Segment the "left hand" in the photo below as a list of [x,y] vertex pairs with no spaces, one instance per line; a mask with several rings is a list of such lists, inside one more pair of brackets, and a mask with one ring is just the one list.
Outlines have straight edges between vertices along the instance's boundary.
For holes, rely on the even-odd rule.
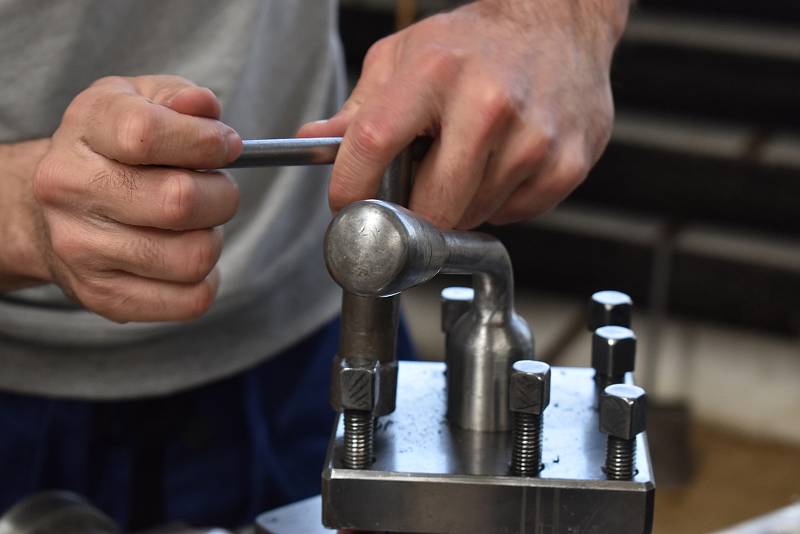
[[613,119],[613,106],[609,77],[612,52],[627,19],[628,0],[584,0],[578,3],[561,0],[481,0],[444,14],[433,16],[375,43],[366,55],[360,80],[342,109],[332,119],[307,124],[299,131],[300,136],[345,136],[333,170],[329,193],[330,207],[335,211],[356,200],[375,196],[382,173],[394,156],[420,134],[436,138],[417,172],[409,208],[443,228],[470,228],[487,221],[498,225],[532,217],[554,206],[579,185],[608,143]]

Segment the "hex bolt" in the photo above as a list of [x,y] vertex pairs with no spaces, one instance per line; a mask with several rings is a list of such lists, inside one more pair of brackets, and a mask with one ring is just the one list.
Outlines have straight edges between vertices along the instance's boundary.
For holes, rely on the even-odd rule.
[[635,369],[636,337],[633,331],[628,328],[619,326],[602,326],[595,331],[592,338],[592,365],[595,370],[595,376],[598,394],[611,384],[624,383],[626,372],[631,372]]
[[547,363],[530,360],[519,360],[513,364],[509,381],[509,405],[513,416],[511,472],[518,476],[536,476],[542,468],[542,428],[543,412],[549,403],[551,370]]
[[616,384],[606,387],[600,400],[600,431],[607,434],[606,460],[603,469],[609,480],[631,480],[636,474],[635,464],[636,452],[636,436],[645,430],[646,426],[647,396],[644,390],[637,386],[626,384]]
[[373,460],[374,426],[374,412],[378,399],[378,387],[379,379],[378,370],[379,362],[370,360],[355,360],[343,359],[339,368],[339,379],[341,390],[341,403],[344,421],[344,455],[342,461],[345,467],[351,469],[367,469]]
[[618,291],[608,290],[595,292],[589,300],[587,325],[590,332],[594,332],[599,327],[611,325],[630,327],[633,303],[631,298],[626,294]]
[[453,326],[469,309],[474,298],[474,290],[468,287],[453,286],[442,289],[441,296],[441,330],[447,335]]

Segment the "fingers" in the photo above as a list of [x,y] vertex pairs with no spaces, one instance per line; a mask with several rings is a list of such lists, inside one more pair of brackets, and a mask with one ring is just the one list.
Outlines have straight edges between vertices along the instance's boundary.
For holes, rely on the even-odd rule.
[[365,57],[360,78],[340,110],[332,118],[325,120],[320,120],[305,124],[297,133],[297,137],[334,137],[343,136],[352,120],[364,102],[379,92],[390,79],[394,70],[394,62],[390,60],[394,50],[389,39],[382,39],[373,44],[368,51]]
[[377,191],[380,178],[392,159],[416,137],[428,131],[438,122],[436,101],[418,87],[412,88],[412,81],[396,83],[381,95],[362,105],[348,126],[334,166],[329,192],[330,206],[335,212],[353,201],[374,196]]
[[221,228],[180,232],[133,228],[119,225],[109,225],[95,232],[91,239],[71,238],[80,242],[69,245],[74,250],[81,250],[82,257],[73,257],[73,266],[76,261],[95,271],[120,272],[156,280],[185,283],[199,283],[209,275],[220,257],[223,243],[223,233]]
[[218,172],[195,172],[183,169],[160,167],[134,167],[106,161],[82,161],[78,164],[58,158],[46,157],[39,166],[34,182],[34,192],[39,202],[49,206],[84,210],[91,215],[130,225],[171,230],[188,230],[209,228],[223,224],[234,216],[238,207],[239,195],[237,184],[226,174]]
[[[241,138],[231,127],[209,117],[219,115],[218,103],[209,91],[195,87],[188,82],[172,80],[173,76],[167,81],[139,81],[133,83],[123,78],[112,78],[101,80],[74,100],[65,114],[62,126],[73,126],[72,131],[81,131],[81,139],[94,151],[106,157],[131,165],[166,165],[190,168],[214,168],[223,166],[237,157],[241,150]],[[137,86],[144,87],[145,94],[140,93]],[[200,116],[194,116],[182,113],[188,111]]]
[[200,282],[185,284],[152,280],[122,273],[116,273],[85,280],[76,296],[84,306],[113,321],[122,323],[130,321],[181,321],[195,319],[203,315],[210,307],[216,295],[220,281],[218,271],[214,270],[207,278]]
[[441,134],[427,154],[417,173],[410,201],[410,208],[441,228],[453,228],[458,225],[485,179],[490,155],[498,151],[513,110],[501,102],[493,102],[493,95],[485,95],[466,89],[449,107],[441,125]]
[[573,139],[562,144],[556,154],[546,162],[539,175],[532,177],[524,182],[513,192],[499,209],[487,219],[489,223],[496,224],[506,224],[532,218],[545,212],[556,205],[569,195],[585,178],[591,166],[582,139]]
[[212,303],[219,283],[219,275],[214,269],[222,248],[222,229],[211,229],[186,232],[175,232],[131,227],[110,223],[89,225],[86,221],[78,221],[68,213],[54,210],[48,213],[52,251],[55,261],[50,263],[57,267],[56,279],[76,299],[89,309],[118,322],[192,319],[204,313]]
[[527,181],[535,182],[548,163],[553,145],[552,137],[545,128],[529,129],[515,128],[500,140],[498,149],[492,154],[483,179],[457,226],[461,229],[473,228],[487,221],[509,201],[512,195],[516,191]]

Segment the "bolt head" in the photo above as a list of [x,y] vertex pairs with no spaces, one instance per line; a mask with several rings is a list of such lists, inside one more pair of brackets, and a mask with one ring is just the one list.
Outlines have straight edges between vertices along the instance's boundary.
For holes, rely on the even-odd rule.
[[647,395],[642,387],[626,384],[615,384],[607,387],[600,398],[599,409],[600,431],[618,438],[630,440],[646,429]]
[[338,370],[338,375],[341,392],[341,405],[343,410],[373,411],[378,401],[378,361],[343,359]]
[[593,335],[592,344],[592,366],[598,374],[606,376],[618,376],[634,370],[635,366],[636,344],[636,337],[633,331],[628,328],[617,326],[605,326],[597,329]]
[[599,327],[611,325],[630,327],[633,303],[631,298],[627,294],[617,291],[606,290],[594,293],[589,301],[588,314],[588,327],[589,331],[593,332]]
[[550,397],[550,386],[551,374],[550,367],[547,363],[533,360],[519,360],[512,365],[509,387],[509,407],[512,412],[538,415],[542,413],[549,403]]
[[444,333],[449,332],[452,327],[461,316],[468,311],[474,298],[474,289],[467,287],[452,286],[442,290],[441,295],[441,328]]

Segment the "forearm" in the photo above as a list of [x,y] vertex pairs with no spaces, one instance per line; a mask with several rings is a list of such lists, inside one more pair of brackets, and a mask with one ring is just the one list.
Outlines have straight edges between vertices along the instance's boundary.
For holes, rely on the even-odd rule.
[[43,229],[32,190],[32,177],[39,162],[49,147],[50,139],[38,139],[14,144],[0,144],[0,291],[6,291],[39,284],[49,280],[49,272],[41,256],[40,247]]
[[532,28],[541,29],[543,20],[550,22],[549,27],[561,32],[572,32],[576,38],[589,40],[597,44],[601,43],[607,46],[609,58],[626,27],[629,10],[636,0],[536,0],[478,0],[485,8],[505,17],[519,25],[529,23]]

